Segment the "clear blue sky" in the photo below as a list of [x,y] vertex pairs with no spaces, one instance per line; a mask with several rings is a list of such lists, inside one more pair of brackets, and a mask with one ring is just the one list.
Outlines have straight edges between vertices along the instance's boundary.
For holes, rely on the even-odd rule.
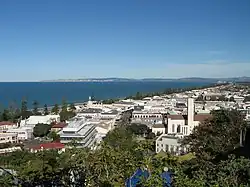
[[161,0],[78,0],[0,0],[0,62],[1,68],[0,81],[31,81],[64,78],[109,77],[126,77],[133,78],[156,77],[167,77],[171,78],[196,76],[203,77],[217,77],[250,76],[250,0]]

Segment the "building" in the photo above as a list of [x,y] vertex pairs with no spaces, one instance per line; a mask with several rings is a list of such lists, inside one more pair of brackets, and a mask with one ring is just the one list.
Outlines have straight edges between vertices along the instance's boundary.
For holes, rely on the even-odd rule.
[[77,119],[73,121],[70,121],[68,125],[69,126],[64,127],[59,133],[61,142],[65,144],[70,143],[75,140],[78,147],[87,147],[91,148],[95,142],[96,132],[97,134],[95,127],[92,123],[87,121],[84,119]]
[[44,116],[31,116],[27,119],[26,120],[22,120],[20,126],[34,126],[39,123],[48,124],[50,124],[54,122],[60,122],[60,116],[58,115],[48,115]]
[[22,141],[32,139],[34,137],[33,134],[33,127],[26,126],[22,126],[24,127],[21,127],[13,129],[10,129],[6,132],[11,133],[16,133],[17,135],[17,137],[18,141]]
[[132,122],[135,123],[141,123],[149,125],[151,124],[151,125],[159,121],[162,121],[163,117],[161,113],[159,112],[143,111],[133,111],[132,114]]
[[165,134],[166,132],[165,133],[166,129],[163,123],[157,123],[153,125],[152,128],[152,132],[156,135],[161,134]]
[[1,144],[6,143],[18,143],[17,133],[0,133],[0,142]]
[[78,116],[81,117],[86,117],[95,118],[99,118],[102,112],[102,109],[96,108],[89,108],[82,110],[79,114],[78,112]]
[[211,118],[212,116],[209,114],[195,114],[194,110],[195,112],[194,102],[193,98],[189,98],[188,101],[187,115],[163,115],[164,117],[163,123],[167,126],[167,130],[166,134],[161,135],[156,141],[156,152],[165,151],[170,152],[176,154],[180,154],[180,152],[186,151],[186,148],[181,147],[180,142],[179,144],[179,139],[183,137],[191,134],[194,128],[195,127],[206,120]]
[[170,154],[176,155],[180,155],[186,152],[187,152],[187,148],[182,146],[181,146],[180,142],[179,142],[182,137],[183,139],[183,135],[181,134],[163,134],[157,138],[156,143],[156,153],[158,153],[162,151],[172,153]]
[[0,123],[0,131],[5,132],[9,129],[16,128],[19,126],[15,123],[14,123],[7,121],[3,121],[1,122]]
[[67,126],[67,124],[63,122],[58,122],[60,123],[56,123],[52,124],[51,131],[59,132],[60,131]]
[[52,150],[50,149],[57,150],[63,152],[65,152],[65,145],[59,142],[50,142],[48,143],[43,143],[38,145],[32,146],[28,149],[32,152],[36,152],[46,150]]
[[11,148],[6,148],[0,149],[0,154],[3,154],[17,151],[21,151],[22,150],[21,147],[9,147]]

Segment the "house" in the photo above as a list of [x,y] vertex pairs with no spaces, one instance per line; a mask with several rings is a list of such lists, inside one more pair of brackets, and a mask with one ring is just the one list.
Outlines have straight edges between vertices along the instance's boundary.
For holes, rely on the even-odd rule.
[[67,123],[61,122],[57,123],[53,123],[51,129],[51,131],[59,132],[60,131],[67,126]]
[[156,135],[161,134],[165,134],[166,129],[164,125],[164,123],[163,125],[160,121],[160,123],[157,123],[152,126],[152,132]]
[[0,143],[18,143],[17,133],[0,133]]
[[46,150],[51,150],[51,149],[60,151],[65,152],[65,145],[59,142],[51,142],[47,143],[43,143],[38,145],[32,146],[28,149],[32,152],[36,152]]
[[23,149],[20,147],[8,147],[10,148],[6,148],[0,149],[0,154],[3,154],[17,151],[21,151]]
[[18,141],[22,141],[30,139],[34,138],[33,137],[33,127],[29,126],[25,126],[21,127],[13,129],[10,129],[6,132],[11,133],[16,133],[17,135],[17,137]]
[[87,147],[91,148],[95,142],[96,133],[95,125],[94,125],[90,122],[89,122],[85,119],[75,119],[75,120],[68,122],[70,123],[59,132],[61,142],[65,144],[70,143],[75,140],[78,147]]
[[156,143],[156,153],[158,153],[162,151],[171,153],[171,154],[175,155],[179,155],[184,153],[187,152],[187,147],[183,147],[179,141],[184,136],[181,134],[163,134],[157,138]]
[[9,129],[16,128],[19,126],[15,123],[14,123],[7,121],[1,121],[0,124],[0,131],[5,132]]

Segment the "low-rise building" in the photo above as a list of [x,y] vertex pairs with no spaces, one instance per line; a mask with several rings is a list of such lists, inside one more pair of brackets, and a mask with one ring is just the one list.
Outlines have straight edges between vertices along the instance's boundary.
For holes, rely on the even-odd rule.
[[34,137],[33,134],[33,127],[29,126],[25,126],[21,127],[13,129],[10,129],[6,132],[11,133],[16,133],[17,135],[17,137],[18,141],[22,141],[32,139]]
[[50,124],[54,122],[60,122],[60,116],[58,115],[47,115],[45,116],[31,116],[27,119],[21,121],[20,126],[34,126],[39,123],[48,124]]
[[65,145],[59,142],[50,142],[48,143],[43,143],[38,145],[32,146],[28,149],[32,152],[36,152],[46,150],[52,150],[50,149],[57,150],[63,152],[65,152]]
[[162,151],[172,153],[170,154],[178,155],[182,154],[186,152],[187,152],[187,147],[183,147],[179,141],[184,136],[181,134],[163,134],[157,138],[156,143],[156,153],[158,153]]
[[15,123],[14,123],[7,121],[1,121],[0,124],[0,131],[5,132],[9,129],[16,128],[19,126]]
[[0,143],[17,143],[18,142],[17,133],[0,133]]
[[156,135],[161,134],[165,134],[166,129],[164,125],[164,123],[163,125],[160,121],[160,123],[157,123],[152,126],[152,132]]
[[51,131],[59,132],[60,131],[67,126],[67,123],[61,122],[57,123],[52,124]]

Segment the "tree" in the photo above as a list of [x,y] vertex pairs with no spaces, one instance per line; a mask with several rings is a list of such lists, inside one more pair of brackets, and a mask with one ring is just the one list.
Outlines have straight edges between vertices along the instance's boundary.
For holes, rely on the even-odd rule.
[[200,157],[206,159],[213,159],[220,154],[224,154],[235,149],[235,148],[239,146],[240,134],[241,130],[246,126],[246,121],[245,123],[244,118],[240,112],[236,110],[219,110],[217,111],[213,111],[212,114],[213,115],[212,119],[206,121],[198,126],[194,128],[193,133],[187,137],[185,137],[183,141],[184,145],[189,145],[190,150],[195,153],[197,157]]
[[55,104],[51,111],[52,113],[57,114],[59,113],[59,108],[58,104]]
[[32,112],[30,111],[28,111],[27,105],[27,101],[26,100],[22,100],[21,105],[21,113],[22,119],[26,119],[30,117],[32,114]]
[[0,121],[9,121],[11,118],[9,110],[5,109],[4,110],[1,115]]
[[48,137],[54,141],[56,141],[60,140],[60,135],[58,135],[55,131],[51,131],[48,135]]
[[69,120],[69,119],[74,117],[76,115],[75,112],[71,111],[63,111],[63,110],[59,113],[60,117],[60,120],[63,122]]
[[39,123],[37,124],[36,124],[33,131],[33,135],[36,137],[43,137],[45,136],[50,132],[51,126],[50,124],[45,124]]
[[134,123],[132,124],[128,126],[127,125],[127,130],[131,131],[133,134],[138,135],[144,136],[150,132],[150,130],[147,125],[143,124],[136,124]]
[[72,103],[69,105],[70,111],[75,111],[76,109],[75,105],[73,104],[75,103]]
[[68,111],[68,107],[67,103],[65,99],[63,99],[62,102],[62,109],[60,109],[64,112],[67,112]]
[[43,110],[44,115],[48,115],[49,113],[48,108],[46,103],[44,106],[44,112]]
[[39,115],[40,114],[38,110],[39,103],[37,102],[39,101],[34,100],[33,103],[33,114],[35,115]]

